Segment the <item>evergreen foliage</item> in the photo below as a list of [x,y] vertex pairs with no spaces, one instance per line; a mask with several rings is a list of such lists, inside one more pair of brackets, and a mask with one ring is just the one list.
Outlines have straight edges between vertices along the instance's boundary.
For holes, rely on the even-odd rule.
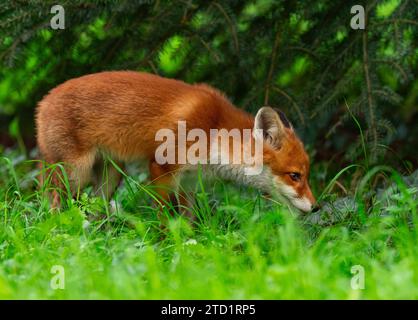
[[146,71],[191,82],[206,82],[222,90],[236,105],[253,112],[261,106],[267,104],[279,107],[285,111],[318,159],[334,156],[343,161],[365,158],[368,163],[387,160],[384,156],[395,152],[407,167],[416,166],[417,129],[418,91],[418,2],[414,0],[367,1],[364,5],[367,17],[365,30],[354,30],[349,26],[352,15],[349,9],[359,1],[283,1],[279,0],[177,1],[130,0],[126,1],[59,1],[65,9],[66,29],[53,31],[49,26],[52,15],[50,10],[55,1],[8,1],[0,3],[0,105],[1,133],[17,136],[26,130],[33,136],[32,117],[36,102],[53,87],[67,79],[102,70],[128,69]]

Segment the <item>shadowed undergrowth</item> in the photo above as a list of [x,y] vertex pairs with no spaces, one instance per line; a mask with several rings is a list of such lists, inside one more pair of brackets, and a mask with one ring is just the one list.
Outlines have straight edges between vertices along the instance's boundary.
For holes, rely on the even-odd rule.
[[[180,215],[168,216],[167,229],[161,229],[156,209],[151,203],[152,192],[144,183],[146,176],[140,171],[132,171],[118,190],[113,204],[92,196],[89,187],[82,191],[77,199],[68,199],[60,213],[54,213],[50,208],[48,200],[34,186],[37,172],[33,163],[11,158],[2,158],[0,190],[0,298],[61,298],[194,299],[297,299],[418,298],[417,211],[418,173],[403,177],[388,167],[373,167],[364,172],[353,188],[348,188],[354,167],[341,171],[337,178],[320,176],[314,166],[311,178],[314,190],[322,189],[323,208],[319,213],[302,216],[292,210],[262,196],[257,191],[212,179],[186,179],[185,185],[195,191],[193,208],[188,208],[198,217],[192,225]],[[65,288],[53,290],[53,266],[62,266],[65,273]],[[364,269],[364,290],[355,290],[352,286],[353,271],[356,265]],[[324,188],[324,181],[329,181],[328,188]]]

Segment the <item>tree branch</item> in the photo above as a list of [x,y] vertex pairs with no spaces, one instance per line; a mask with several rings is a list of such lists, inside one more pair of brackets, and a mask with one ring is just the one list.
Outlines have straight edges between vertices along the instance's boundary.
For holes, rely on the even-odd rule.
[[265,88],[264,105],[268,105],[269,101],[269,94],[271,83],[272,78],[275,65],[276,55],[277,57],[277,52],[280,40],[280,31],[277,31],[274,42],[271,57],[270,67],[266,81]]

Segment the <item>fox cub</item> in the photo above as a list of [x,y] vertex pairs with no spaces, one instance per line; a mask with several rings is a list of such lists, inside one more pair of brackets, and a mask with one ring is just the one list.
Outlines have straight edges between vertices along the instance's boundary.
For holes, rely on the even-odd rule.
[[[262,132],[261,143],[262,169],[259,174],[245,175],[243,163],[224,162],[212,164],[210,160],[218,157],[220,153],[231,152],[232,148],[212,150],[212,141],[206,142],[211,152],[200,151],[200,156],[218,175],[250,185],[273,195],[304,212],[311,211],[316,202],[308,184],[309,170],[309,159],[301,142],[283,113],[269,107],[263,107],[253,116],[236,107],[219,91],[205,84],[191,84],[146,73],[127,71],[116,71],[92,74],[69,80],[53,89],[38,103],[36,115],[37,142],[44,161],[51,164],[62,163],[69,178],[71,193],[75,192],[91,181],[110,198],[122,175],[111,165],[108,169],[105,182],[100,171],[104,153],[119,164],[130,161],[144,160],[148,161],[151,181],[162,201],[168,201],[182,171],[195,168],[197,164],[175,162],[163,163],[156,158],[156,153],[162,142],[155,138],[160,129],[171,129],[175,136],[174,147],[180,145],[179,122],[186,123],[188,131],[198,129],[209,137],[213,129],[237,130],[241,133],[245,130],[253,133],[249,139],[243,140],[239,152],[254,153],[254,147],[246,148],[249,144],[255,145],[260,139],[256,139],[255,131]],[[52,183],[58,188],[64,187],[57,170],[52,174]],[[60,206],[60,194],[53,191],[53,206]],[[192,146],[190,140],[184,146],[186,153]],[[228,138],[227,144],[233,140]]]

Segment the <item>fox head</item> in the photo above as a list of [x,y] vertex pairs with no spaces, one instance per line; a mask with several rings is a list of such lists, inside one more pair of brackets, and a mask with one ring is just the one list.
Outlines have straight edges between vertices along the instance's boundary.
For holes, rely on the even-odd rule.
[[310,166],[309,159],[302,143],[296,135],[292,126],[284,114],[279,110],[268,107],[263,107],[257,112],[254,123],[254,129],[261,129],[263,133],[263,173],[261,178],[264,184],[263,189],[289,203],[298,209],[304,212],[309,212],[316,208],[316,201],[312,193],[308,182]]

